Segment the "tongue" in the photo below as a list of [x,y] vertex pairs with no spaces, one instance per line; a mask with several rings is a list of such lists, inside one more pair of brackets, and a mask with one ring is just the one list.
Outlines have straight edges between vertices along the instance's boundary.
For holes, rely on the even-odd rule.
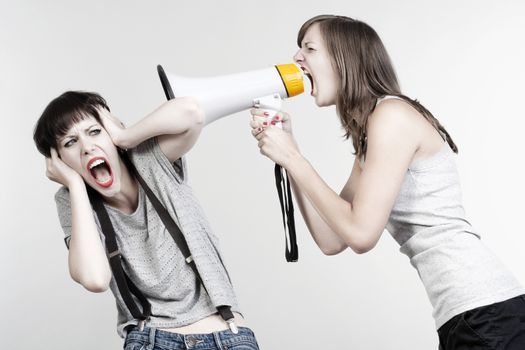
[[92,173],[96,180],[100,183],[104,183],[108,182],[111,178],[111,175],[108,169],[104,166],[98,166],[93,169],[92,168]]

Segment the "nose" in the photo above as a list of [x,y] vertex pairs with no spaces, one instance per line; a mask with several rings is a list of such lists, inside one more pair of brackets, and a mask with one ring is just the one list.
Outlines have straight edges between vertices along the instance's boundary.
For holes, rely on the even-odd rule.
[[79,141],[81,145],[81,150],[84,155],[87,155],[93,152],[95,148],[94,144],[88,139],[90,138],[82,137],[79,140]]
[[302,54],[300,48],[295,54],[293,57],[293,60],[297,63],[303,62],[304,58]]

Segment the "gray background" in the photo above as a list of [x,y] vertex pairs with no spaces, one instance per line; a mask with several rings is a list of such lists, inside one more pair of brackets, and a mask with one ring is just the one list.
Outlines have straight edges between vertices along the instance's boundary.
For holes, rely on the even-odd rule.
[[[292,61],[298,27],[311,16],[323,13],[345,14],[366,21],[378,31],[390,53],[405,93],[422,101],[448,129],[461,149],[458,159],[468,217],[483,236],[484,242],[496,251],[521,282],[525,284],[523,215],[525,195],[523,157],[525,146],[523,112],[525,5],[522,1],[374,1],[209,1],[0,1],[0,139],[1,165],[0,322],[3,349],[66,349],[119,348],[122,342],[115,332],[116,312],[111,293],[91,294],[68,278],[66,251],[52,196],[58,187],[44,176],[45,163],[32,144],[32,127],[48,101],[68,89],[96,90],[106,97],[114,113],[130,125],[165,101],[155,68],[160,62],[166,70],[189,76],[207,76],[247,71]],[[284,261],[282,227],[270,161],[261,157],[249,132],[247,111],[209,125],[188,158],[193,185],[219,237],[247,320],[256,333],[262,349],[436,349],[437,342],[429,303],[416,273],[387,232],[374,250],[362,257],[349,251],[334,257],[324,257],[311,240],[300,217],[296,218],[301,261],[292,265]],[[344,142],[334,108],[317,109],[309,96],[300,96],[284,103],[293,116],[296,136],[304,154],[333,188],[339,190],[347,179],[353,160],[350,142]]]

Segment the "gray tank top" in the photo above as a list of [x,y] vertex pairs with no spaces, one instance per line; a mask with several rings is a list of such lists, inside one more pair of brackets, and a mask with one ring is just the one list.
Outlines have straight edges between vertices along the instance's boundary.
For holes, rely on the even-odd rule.
[[454,316],[470,309],[502,301],[525,293],[524,289],[511,273],[481,241],[480,236],[466,219],[462,199],[459,177],[455,160],[455,155],[446,142],[442,149],[430,158],[414,161],[409,167],[389,218],[386,228],[400,246],[400,251],[408,257],[420,276],[432,305],[436,329]]
[[[123,257],[123,269],[151,303],[152,313],[148,326],[160,328],[170,328],[188,325],[217,312],[216,305],[230,305],[233,311],[240,312],[235,295],[227,272],[223,266],[218,246],[218,239],[213,233],[201,207],[188,184],[187,173],[184,158],[172,164],[162,152],[155,138],[144,142],[131,151],[130,158],[145,181],[176,221],[184,235],[200,273],[209,293],[204,290],[154,209],[140,186],[137,210],[129,215],[106,205],[107,210],[116,232],[116,240]],[[67,242],[71,234],[71,210],[68,190],[63,186],[55,195],[59,217]],[[129,312],[120,295],[113,277],[109,286],[115,296],[118,311],[117,330],[120,336],[125,337],[124,328],[128,325],[137,323]],[[104,238],[98,219],[95,214],[96,221],[103,244]]]

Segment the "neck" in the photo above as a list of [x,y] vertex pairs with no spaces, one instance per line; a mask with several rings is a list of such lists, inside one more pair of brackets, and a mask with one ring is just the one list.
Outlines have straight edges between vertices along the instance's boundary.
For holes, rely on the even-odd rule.
[[121,175],[120,182],[120,191],[113,196],[109,197],[105,197],[104,200],[111,206],[127,214],[133,213],[136,209],[138,205],[138,184],[137,180],[133,177],[128,169],[122,160],[120,160]]

